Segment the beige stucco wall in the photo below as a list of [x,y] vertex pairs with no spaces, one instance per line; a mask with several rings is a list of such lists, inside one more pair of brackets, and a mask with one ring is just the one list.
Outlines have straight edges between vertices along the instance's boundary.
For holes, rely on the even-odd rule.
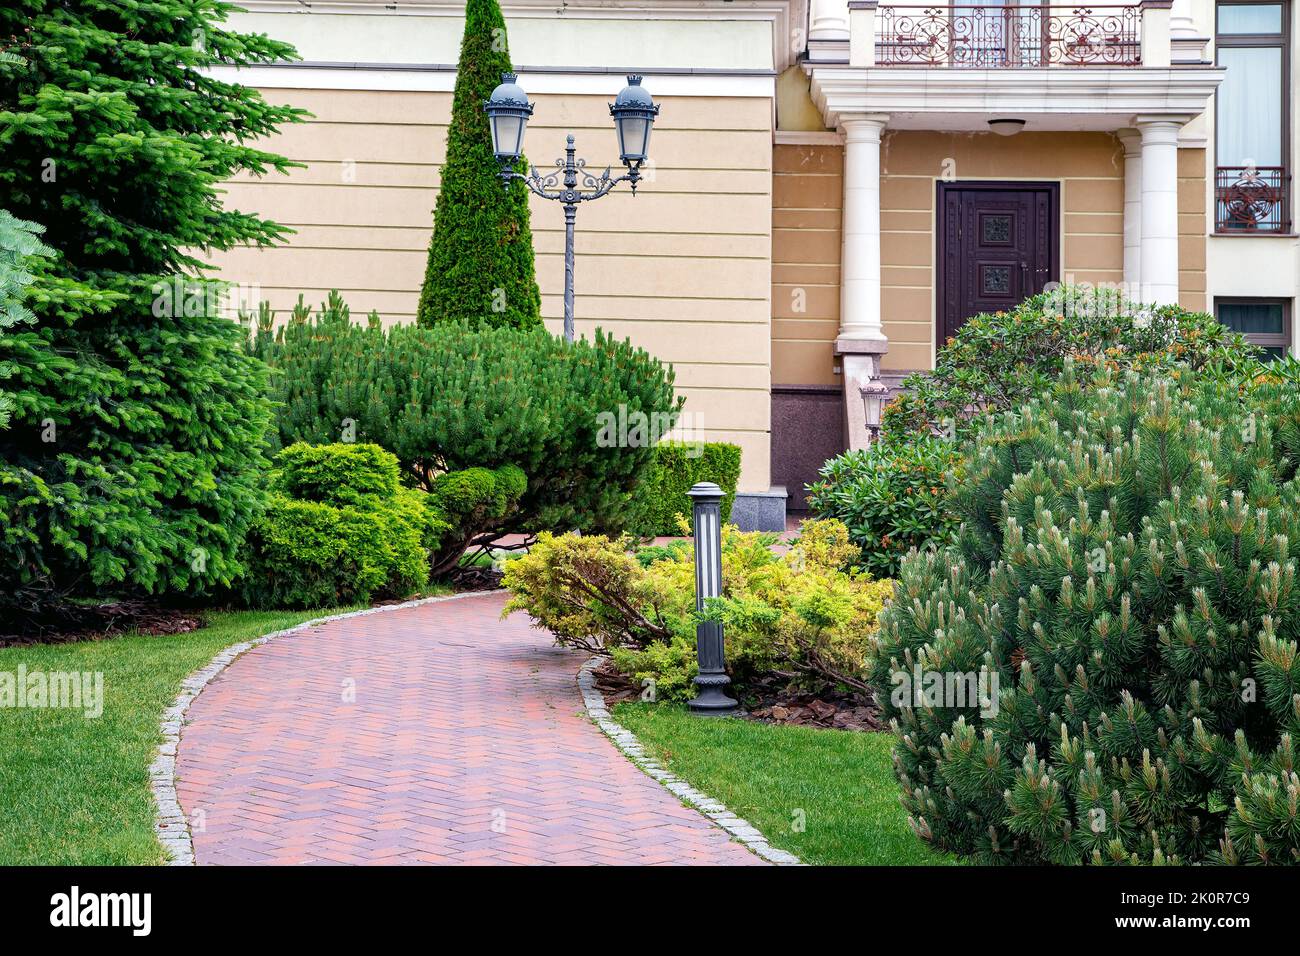
[[1208,219],[1206,184],[1206,148],[1180,148],[1178,152],[1179,260],[1179,301],[1184,308],[1202,311],[1209,309],[1207,298],[1207,233],[1210,227]]
[[[990,135],[887,130],[882,146],[882,297],[884,327],[890,343],[884,366],[895,371],[930,368],[933,360],[935,291],[934,230],[936,183],[941,177],[978,180],[1044,180],[1061,182],[1062,278],[1067,281],[1117,283],[1123,281],[1123,153],[1117,139],[1106,133],[1025,133],[1009,138]],[[777,145],[774,153],[773,220],[773,382],[780,384],[838,384],[832,350],[840,316],[838,295],[843,147],[828,145]],[[1203,149],[1179,149],[1180,304],[1195,309],[1206,308],[1206,221]]]
[[843,147],[838,145],[777,145],[773,155],[772,380],[774,384],[839,385],[839,376],[834,374],[833,345],[839,325],[840,305],[841,212],[843,188]]
[[[775,67],[774,19],[755,11],[764,5],[747,0],[723,0],[636,10],[635,4],[592,2],[568,4],[505,4],[511,57],[516,66],[572,68],[576,66],[631,67],[642,69],[691,67],[724,70]],[[312,4],[287,12],[269,10],[274,4],[244,0],[249,11],[232,14],[229,21],[243,32],[264,33],[293,44],[303,61],[340,63],[369,62],[416,64],[455,64],[464,27],[463,3],[439,1],[399,6],[388,0],[353,0],[345,5]]]
[[[576,310],[578,334],[590,334],[598,325],[674,364],[691,426],[707,440],[731,440],[743,446],[741,490],[766,491],[769,485],[772,174],[772,103],[763,97],[657,96],[663,110],[652,141],[653,175],[634,198],[626,189],[578,210]],[[239,249],[214,257],[225,279],[257,287],[278,310],[287,310],[301,292],[313,303],[337,287],[358,315],[375,308],[387,322],[412,321],[423,273],[450,109],[451,93],[386,90],[264,89],[269,101],[299,104],[316,115],[313,121],[287,128],[266,146],[306,165],[287,177],[245,178],[228,184],[228,206],[260,214],[298,230],[286,246],[265,250]],[[576,134],[581,157],[616,162],[617,150],[605,95],[539,94],[526,142],[527,156],[541,167],[562,153],[566,131]],[[544,316],[551,331],[560,332],[563,303],[563,215],[560,205],[534,198],[532,220]]]

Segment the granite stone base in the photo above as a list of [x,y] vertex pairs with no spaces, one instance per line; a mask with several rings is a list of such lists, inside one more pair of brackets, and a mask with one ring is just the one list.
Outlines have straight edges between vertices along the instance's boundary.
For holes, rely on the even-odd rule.
[[765,492],[737,492],[732,509],[730,521],[744,531],[786,531],[786,514],[787,492],[785,486],[774,486]]

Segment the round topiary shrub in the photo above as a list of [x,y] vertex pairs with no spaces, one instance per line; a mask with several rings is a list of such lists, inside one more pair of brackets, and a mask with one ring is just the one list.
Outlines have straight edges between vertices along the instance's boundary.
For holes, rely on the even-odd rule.
[[246,573],[240,583],[241,598],[252,607],[325,607],[368,602],[375,596],[404,597],[428,585],[429,553],[448,526],[426,492],[398,485],[399,467],[397,457],[374,444],[335,444],[315,446],[299,442],[281,451],[276,460],[277,468],[271,475],[269,505],[252,527],[246,543]]
[[908,557],[871,649],[870,682],[896,733],[895,766],[911,825],[921,840],[982,862],[1040,864],[1194,862],[1300,863],[1300,822],[1294,741],[1300,726],[1300,580],[1300,485],[1295,476],[1296,392],[1274,391],[1266,400],[1252,388],[1226,388],[1184,369],[1170,377],[1102,372],[1090,379],[1068,362],[1060,381],[1039,399],[988,422],[978,435],[952,501],[963,522],[955,547]]

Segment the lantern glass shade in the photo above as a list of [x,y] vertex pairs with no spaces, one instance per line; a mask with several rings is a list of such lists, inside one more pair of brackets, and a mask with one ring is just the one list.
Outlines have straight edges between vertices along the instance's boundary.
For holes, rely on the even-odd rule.
[[648,154],[648,142],[653,123],[648,118],[636,116],[623,116],[618,118],[617,122],[621,160],[625,163],[634,162],[643,162]]
[[527,119],[526,115],[499,113],[491,117],[491,127],[494,153],[498,158],[514,160],[522,154],[522,146]]
[[610,108],[618,134],[621,161],[628,166],[645,162],[648,156],[648,145],[654,121],[660,107],[654,104],[650,95],[641,85],[641,76],[628,76],[628,84],[620,93]]
[[873,392],[865,395],[866,409],[866,420],[869,425],[876,426],[880,424],[881,418],[883,401],[882,396]]
[[494,153],[498,159],[512,161],[518,159],[523,151],[523,141],[527,122],[534,109],[523,90],[516,83],[517,76],[505,72],[500,83],[494,90],[483,107],[489,118]]

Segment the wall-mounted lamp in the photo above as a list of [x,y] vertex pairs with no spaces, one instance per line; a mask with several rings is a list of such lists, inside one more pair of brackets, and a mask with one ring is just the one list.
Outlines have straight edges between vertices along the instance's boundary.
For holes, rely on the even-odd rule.
[[884,407],[888,399],[889,387],[874,374],[860,381],[859,386],[865,408],[865,423],[872,442],[878,441]]

